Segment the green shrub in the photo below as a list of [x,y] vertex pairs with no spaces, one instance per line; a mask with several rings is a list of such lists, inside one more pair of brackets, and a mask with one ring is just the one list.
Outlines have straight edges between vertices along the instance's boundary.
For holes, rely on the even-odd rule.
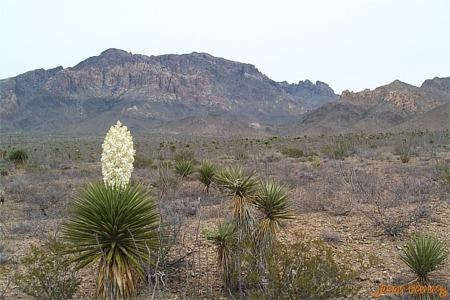
[[135,291],[138,278],[144,278],[143,264],[153,264],[151,254],[159,248],[158,232],[159,222],[159,216],[155,202],[148,192],[140,184],[129,184],[123,189],[116,189],[105,185],[102,181],[92,184],[88,184],[79,194],[73,204],[71,215],[63,229],[64,238],[70,243],[70,252],[75,254],[75,259],[79,264],[80,268],[90,265],[97,264],[97,297],[102,299],[111,298],[129,298]]
[[175,173],[184,178],[188,176],[194,172],[194,162],[191,160],[181,160],[175,162]]
[[20,165],[25,163],[28,159],[28,154],[24,151],[26,150],[18,149],[13,149],[8,155],[8,159],[11,161],[13,161],[15,165]]
[[161,191],[166,191],[170,189],[174,189],[179,185],[179,181],[178,178],[171,174],[167,168],[162,167],[158,169],[158,176],[156,180],[153,185]]
[[230,196],[232,204],[232,214],[237,230],[241,233],[250,232],[254,215],[251,215],[250,208],[252,201],[256,195],[259,183],[257,177],[253,174],[246,175],[241,166],[237,166],[235,167],[227,168],[219,172],[214,179],[215,184],[221,189],[225,191],[228,196]]
[[435,271],[440,267],[441,267],[448,257],[449,254],[448,249],[441,241],[433,237],[421,236],[417,236],[404,248],[403,252],[400,256],[400,258],[410,269],[417,276],[417,280],[422,284],[426,284],[430,283],[429,276],[431,272]]
[[205,186],[204,190],[207,194],[209,192],[209,188],[212,183],[214,177],[216,172],[216,170],[213,164],[209,161],[205,160],[206,161],[203,161],[198,170],[198,180]]
[[236,290],[238,284],[237,263],[236,249],[237,247],[237,236],[236,229],[233,223],[219,223],[217,229],[207,232],[206,235],[207,240],[216,247],[217,261],[217,265],[221,271],[222,281],[226,290],[227,289]]
[[267,275],[268,283],[267,288],[264,292],[259,294],[259,298],[266,299],[329,299],[348,298],[356,293],[354,282],[358,272],[350,268],[351,263],[347,260],[338,257],[331,247],[327,246],[324,242],[317,240],[302,240],[290,245],[277,244],[268,259],[268,264]]
[[321,163],[319,156],[313,155],[314,156],[309,156],[308,161],[310,161],[312,166],[315,168],[316,168],[320,167]]
[[347,141],[343,140],[337,140],[329,144],[322,146],[321,151],[325,156],[330,158],[337,159],[343,159],[348,156],[355,152],[354,151],[354,150],[351,143]]
[[7,263],[9,259],[9,258],[5,250],[4,244],[0,243],[0,267],[3,264]]
[[445,197],[449,197],[450,195],[450,163],[445,163],[441,164],[438,162],[439,163],[436,168],[435,174],[440,187],[443,192]]
[[411,155],[411,144],[409,143],[405,140],[404,140],[394,148],[394,153],[395,155],[399,155],[399,157],[402,163],[407,163],[410,161]]
[[281,221],[292,219],[293,215],[290,206],[290,196],[286,187],[277,183],[269,181],[261,183],[260,191],[255,198],[253,204],[258,212],[258,217],[257,240],[267,242],[269,246],[273,241],[277,233],[281,226]]
[[187,150],[182,150],[180,151],[174,155],[174,158],[175,162],[186,161],[195,161],[194,154],[194,152]]
[[148,168],[153,166],[153,159],[149,158],[142,157],[140,156],[136,156],[134,162],[134,167],[137,168],[142,168],[140,169]]
[[304,156],[304,151],[301,149],[289,147],[287,147],[281,149],[281,152],[284,156],[294,158],[299,158]]
[[56,300],[65,299],[71,299],[76,292],[81,282],[77,277],[76,269],[72,264],[70,258],[64,254],[67,249],[65,245],[53,239],[48,241],[44,246],[40,247],[32,246],[30,251],[21,261],[23,268],[17,271],[13,278],[15,283],[22,291],[29,295],[38,299],[52,299]]

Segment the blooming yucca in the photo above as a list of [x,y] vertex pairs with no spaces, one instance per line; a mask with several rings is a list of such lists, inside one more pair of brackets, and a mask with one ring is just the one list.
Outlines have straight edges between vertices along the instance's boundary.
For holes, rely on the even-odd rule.
[[103,150],[101,159],[102,165],[102,172],[104,183],[107,185],[118,188],[124,188],[129,182],[133,168],[134,156],[135,152],[133,145],[132,137],[126,126],[123,126],[119,120],[116,125],[112,126],[105,137],[102,147]]

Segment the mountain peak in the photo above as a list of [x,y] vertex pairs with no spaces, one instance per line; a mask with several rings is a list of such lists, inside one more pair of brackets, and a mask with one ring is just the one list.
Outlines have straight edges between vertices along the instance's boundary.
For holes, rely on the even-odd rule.
[[450,77],[441,77],[443,78],[437,77],[432,78],[434,79],[429,79],[424,81],[421,86],[422,88],[431,89],[436,89],[441,90],[444,92],[450,92]]
[[390,83],[386,85],[382,86],[376,89],[384,88],[391,89],[404,89],[417,88],[416,86],[406,83],[397,79]]
[[111,48],[107,49],[102,52],[101,52],[100,56],[116,56],[121,55],[119,56],[127,55],[127,56],[131,54],[131,53],[121,49],[114,48]]
[[100,55],[91,57],[79,63],[71,69],[75,70],[79,70],[88,67],[103,67],[107,66],[111,64],[121,64],[127,61],[132,60],[133,54],[129,52],[119,49],[113,48],[109,48],[100,53]]

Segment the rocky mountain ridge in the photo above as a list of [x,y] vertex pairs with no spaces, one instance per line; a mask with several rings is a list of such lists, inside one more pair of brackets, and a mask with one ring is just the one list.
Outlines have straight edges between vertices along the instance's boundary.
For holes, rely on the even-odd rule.
[[51,129],[53,123],[63,122],[72,125],[81,122],[89,122],[91,118],[127,118],[141,121],[143,128],[150,128],[171,121],[188,117],[203,116],[210,113],[232,113],[253,120],[274,121],[288,117],[296,117],[338,97],[327,84],[320,82],[301,81],[297,84],[278,83],[272,80],[258,70],[255,66],[219,58],[205,53],[196,53],[177,55],[148,56],[130,53],[119,49],[109,49],[96,56],[89,58],[70,68],[57,67],[49,70],[39,69],[0,81],[0,116],[2,120],[2,131],[21,130],[27,131]]
[[10,78],[0,80],[0,132],[60,133],[71,132],[79,134],[101,134],[118,119],[123,120],[134,130],[184,133],[227,133],[222,127],[248,132],[253,131],[274,134],[363,130],[387,130],[447,103],[450,91],[450,78],[436,78],[427,80],[419,87],[409,85],[398,80],[375,89],[356,92],[344,91],[339,97],[325,82],[304,80],[297,83],[277,82],[264,75],[253,65],[215,57],[207,53],[173,54],[154,56],[134,54],[118,49],[108,49],[69,68],[57,67],[49,70],[39,69]]
[[[328,103],[317,109],[303,116],[299,122],[293,127],[293,131],[303,131],[313,133],[325,132],[376,131],[384,131],[399,128],[405,129],[409,128],[419,129],[414,124],[414,120],[420,120],[421,127],[435,130],[449,128],[450,124],[448,106],[450,99],[450,77],[442,78],[435,77],[424,81],[422,85],[418,87],[396,80],[391,83],[372,90],[366,89],[360,92],[343,91],[338,100]],[[439,116],[440,120],[431,120],[432,116]],[[427,112],[443,110],[440,114]],[[400,126],[403,122],[406,126]]]

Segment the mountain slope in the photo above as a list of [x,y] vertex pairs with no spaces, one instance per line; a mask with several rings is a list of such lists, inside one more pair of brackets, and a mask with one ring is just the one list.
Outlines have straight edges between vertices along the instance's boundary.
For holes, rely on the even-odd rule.
[[11,78],[0,80],[0,114],[2,131],[57,132],[71,131],[102,132],[103,128],[119,119],[126,119],[142,130],[159,126],[167,122],[213,114],[239,115],[248,122],[269,122],[274,123],[287,118],[294,118],[333,100],[337,97],[329,86],[321,82],[314,84],[309,81],[302,81],[297,84],[278,83],[265,76],[253,65],[236,62],[212,56],[205,53],[195,53],[179,55],[148,56],[129,53],[119,49],[108,49],[97,56],[89,58],[70,68],[59,67],[48,70],[39,69]]
[[[328,103],[317,109],[303,116],[295,126],[285,130],[289,132],[298,132],[315,133],[332,132],[337,133],[353,131],[363,131],[370,132],[391,130],[397,127],[412,128],[444,129],[449,127],[447,115],[437,113],[449,103],[450,95],[450,77],[426,80],[420,87],[407,84],[397,80],[387,85],[379,87],[373,90],[365,90],[357,93],[344,91],[338,100]],[[436,119],[432,120],[432,114]]]

